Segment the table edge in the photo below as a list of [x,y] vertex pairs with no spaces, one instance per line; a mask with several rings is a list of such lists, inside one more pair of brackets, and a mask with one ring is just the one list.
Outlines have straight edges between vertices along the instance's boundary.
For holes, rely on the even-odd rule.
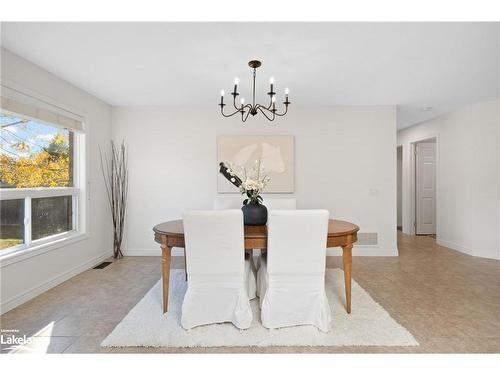
[[[330,219],[329,218],[329,222],[332,221],[347,223],[354,226],[355,228],[351,230],[342,232],[332,233],[328,233],[328,237],[341,237],[356,234],[360,229],[358,225],[344,220]],[[157,227],[166,223],[173,222],[178,222],[183,220],[179,219],[178,220],[174,220],[163,222],[158,224],[153,227],[153,232],[157,235],[164,235],[169,236],[184,237],[184,233],[172,232],[167,232],[157,229]],[[261,238],[261,236],[253,236],[249,235],[244,238]]]

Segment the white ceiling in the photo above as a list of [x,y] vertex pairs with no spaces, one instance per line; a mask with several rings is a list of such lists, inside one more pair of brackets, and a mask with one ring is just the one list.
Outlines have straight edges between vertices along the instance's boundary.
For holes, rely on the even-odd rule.
[[[220,88],[231,91],[233,78],[239,75],[241,92],[249,99],[251,72],[246,63],[254,57],[263,61],[263,66],[258,71],[258,97],[263,98],[269,77],[274,75],[279,91],[289,86],[292,105],[398,105],[398,127],[403,128],[467,104],[500,97],[500,23],[17,23],[2,23],[2,45],[8,49],[111,104],[118,106],[141,105],[213,105],[216,110]],[[422,107],[432,107],[425,112]]]

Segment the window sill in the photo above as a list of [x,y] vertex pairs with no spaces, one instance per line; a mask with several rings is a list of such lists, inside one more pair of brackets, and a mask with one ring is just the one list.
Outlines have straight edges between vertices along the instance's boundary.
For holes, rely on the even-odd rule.
[[37,245],[32,246],[28,248],[12,252],[4,255],[0,255],[0,268],[22,261],[68,245],[82,241],[89,238],[89,235],[86,233],[80,233],[68,233],[68,235],[57,239],[56,240]]

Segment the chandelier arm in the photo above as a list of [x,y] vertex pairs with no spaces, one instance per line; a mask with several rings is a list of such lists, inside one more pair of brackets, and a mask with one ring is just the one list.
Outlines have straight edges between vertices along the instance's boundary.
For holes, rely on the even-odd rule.
[[272,110],[273,109],[268,109],[267,107],[260,105],[259,108],[263,114],[265,112],[267,113],[274,114],[277,112]]
[[278,116],[283,116],[287,114],[288,109],[288,105],[285,106],[285,111],[282,113],[281,114],[276,112],[274,113]]
[[[239,110],[239,113],[240,111],[242,117],[242,121],[245,122],[247,119],[250,113],[251,108],[252,110],[252,104],[251,106],[248,102],[246,105],[242,105]],[[245,109],[247,109],[246,113],[246,117],[245,114]]]
[[[246,117],[244,114],[246,112],[242,111],[242,122],[246,122],[246,120],[247,120],[250,113],[250,111],[249,109],[246,113]],[[248,107],[248,104],[247,105]]]
[[258,109],[269,121],[274,121],[275,118],[274,113],[275,112],[269,111],[269,112],[273,113],[273,114],[272,118],[267,115],[265,111],[265,110],[268,111],[265,107],[261,106],[259,106]]
[[270,99],[269,106],[263,108],[267,108],[265,109],[271,110],[272,105],[273,101],[272,103],[272,97],[274,96],[270,95]]
[[245,104],[244,106],[240,107],[240,112],[245,112],[242,110],[247,109],[248,109],[248,111],[249,113],[252,108],[253,108],[251,104],[249,103]]
[[238,95],[233,95],[233,105],[236,110],[237,110],[241,109],[236,106],[236,96]]
[[221,108],[221,114],[225,117],[230,117],[234,115],[239,112],[241,112],[241,110],[239,110],[239,109],[234,112],[230,114],[224,114],[222,105]]

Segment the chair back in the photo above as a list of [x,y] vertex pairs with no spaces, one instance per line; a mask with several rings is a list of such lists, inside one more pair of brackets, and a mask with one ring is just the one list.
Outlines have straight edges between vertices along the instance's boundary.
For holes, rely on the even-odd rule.
[[[245,196],[230,194],[223,194],[216,196],[214,202],[214,210],[233,209],[237,209],[243,207],[243,200],[247,197]],[[268,210],[281,209],[287,209],[292,210],[296,209],[296,198],[272,198],[264,197],[263,203]]]
[[269,275],[317,275],[325,273],[326,259],[326,247],[328,231],[329,211],[320,209],[316,210],[271,210],[268,217],[268,248],[267,262]]
[[202,211],[196,211],[188,212],[183,215],[183,220],[185,240],[185,246],[188,275],[243,275],[244,271],[244,236],[243,215],[241,209],[236,210]]
[[292,198],[264,198],[263,204],[265,205],[268,210],[295,210],[296,208],[296,199]]

